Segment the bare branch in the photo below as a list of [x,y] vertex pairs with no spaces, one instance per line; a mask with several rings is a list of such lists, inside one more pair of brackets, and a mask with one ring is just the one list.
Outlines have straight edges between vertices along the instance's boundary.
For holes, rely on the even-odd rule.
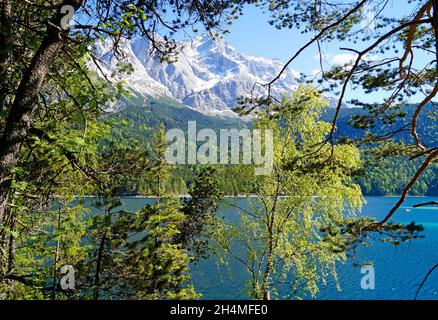
[[414,209],[415,208],[426,206],[438,205],[438,201],[429,201],[431,202],[427,202],[413,205]]
[[415,300],[417,300],[418,295],[421,289],[424,285],[428,278],[437,267],[438,269],[438,264],[437,264],[431,268],[428,272],[423,280],[419,286],[415,295],[414,301]]
[[438,157],[438,149],[428,156],[420,167],[416,172],[404,189],[401,196],[397,202],[387,215],[379,222],[371,225],[363,229],[366,231],[374,231],[378,229],[390,219],[399,208],[404,201],[412,187],[430,164]]

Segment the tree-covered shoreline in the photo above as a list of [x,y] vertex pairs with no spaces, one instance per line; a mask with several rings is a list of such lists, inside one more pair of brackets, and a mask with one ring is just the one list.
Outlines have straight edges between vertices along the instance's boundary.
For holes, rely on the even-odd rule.
[[[151,135],[161,122],[168,129],[178,128],[187,131],[187,120],[195,120],[199,129],[208,128],[215,130],[234,128],[248,128],[252,127],[252,121],[243,121],[237,118],[226,118],[214,116],[207,116],[189,109],[169,100],[158,100],[150,97],[147,104],[140,104],[134,99],[130,101],[125,101],[126,105],[118,112],[107,117],[119,123],[128,122],[123,125],[115,125],[111,134],[115,139],[124,140],[134,140],[150,146]],[[365,196],[401,196],[405,184],[413,174],[418,165],[419,161],[410,161],[408,156],[396,155],[388,158],[382,157],[378,158],[370,153],[373,146],[362,145],[361,149],[364,160],[364,167],[355,178]],[[380,125],[367,131],[354,128],[351,123],[352,117],[363,114],[363,110],[359,108],[345,108],[341,113],[335,136],[343,139],[360,140],[368,132],[375,134],[385,134],[385,125]],[[410,195],[415,196],[433,196],[438,195],[438,166],[434,165],[411,190]],[[177,166],[178,178],[171,182],[171,189],[178,194],[186,194],[194,176],[195,167]],[[219,182],[225,193],[229,195],[237,195],[241,190],[237,184],[232,184],[233,176],[228,170],[222,170],[223,177],[219,177]],[[423,134],[424,140],[428,143],[433,143],[435,138],[434,132],[438,131],[437,123],[425,116],[423,120],[427,130]],[[147,186],[127,186],[128,194],[138,194],[147,191]],[[326,108],[320,119],[327,121],[332,118],[334,108]],[[415,110],[415,105],[407,105],[400,109],[408,115]],[[400,136],[395,142],[409,143],[409,136]],[[405,123],[405,119],[399,119],[396,124],[402,127]],[[434,107],[430,106],[425,111],[432,112]]]

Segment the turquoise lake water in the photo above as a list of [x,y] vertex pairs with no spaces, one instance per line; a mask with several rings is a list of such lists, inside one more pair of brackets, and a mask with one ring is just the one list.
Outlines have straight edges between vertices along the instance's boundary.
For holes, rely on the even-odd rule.
[[[361,288],[360,282],[363,275],[359,267],[353,265],[352,260],[338,266],[338,274],[341,291],[337,290],[334,281],[330,281],[327,285],[321,287],[316,299],[413,299],[419,285],[427,273],[438,261],[438,206],[432,207],[413,208],[412,206],[417,203],[432,201],[438,201],[438,197],[409,197],[398,211],[394,217],[397,222],[406,223],[413,221],[424,226],[424,239],[418,239],[396,246],[386,243],[375,242],[372,246],[359,248],[356,262],[362,263],[371,262],[375,270],[375,290],[365,290]],[[248,299],[243,290],[247,276],[240,263],[231,261],[228,267],[218,266],[212,256],[209,260],[200,262],[196,265],[190,266],[194,285],[197,292],[202,294],[202,299]],[[361,214],[382,218],[392,207],[398,199],[397,197],[366,197],[366,203]],[[438,269],[428,278],[417,299],[438,299]],[[126,210],[136,210],[149,200],[138,198],[124,198],[124,205]],[[231,219],[235,210],[224,205],[219,214]],[[243,198],[237,201],[245,201]]]

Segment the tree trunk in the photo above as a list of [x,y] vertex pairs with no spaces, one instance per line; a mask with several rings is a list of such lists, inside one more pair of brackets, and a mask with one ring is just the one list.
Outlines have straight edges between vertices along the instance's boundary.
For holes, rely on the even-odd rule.
[[262,283],[261,290],[262,288],[262,300],[270,300],[269,281],[271,274],[273,266],[273,262],[274,240],[274,228],[275,216],[276,204],[276,200],[275,200],[268,228],[269,236],[268,248],[267,255],[267,261]]
[[272,264],[273,240],[271,235],[271,239],[269,241],[269,246],[267,258],[267,263],[263,278],[261,289],[262,289],[262,299],[265,300],[270,300],[269,281],[269,279],[271,275],[272,268]]
[[107,234],[106,230],[102,237],[98,251],[98,255],[97,258],[95,275],[94,282],[94,288],[93,299],[98,301],[99,297],[99,290],[100,280],[101,266],[103,257],[103,253],[105,245]]
[[0,110],[6,110],[6,100],[8,84],[7,67],[9,60],[10,54],[10,50],[12,39],[11,25],[11,21],[12,5],[10,0],[3,0],[0,6],[1,11],[0,12]]
[[[52,300],[56,300],[56,292],[58,284],[57,277],[57,271],[60,252],[60,241],[57,241],[56,244],[54,261],[53,268],[53,279],[52,296]],[[60,230],[61,226],[61,207],[59,207],[58,212],[57,223],[57,227],[58,231]]]
[[27,135],[31,124],[31,114],[42,88],[53,61],[58,51],[64,42],[61,25],[62,14],[60,8],[64,5],[70,4],[77,10],[82,4],[84,0],[78,0],[74,1],[65,1],[60,6],[55,16],[48,25],[47,32],[34,56],[30,65],[24,74],[17,89],[13,103],[9,112],[4,130],[1,137],[0,154],[0,219],[5,216],[6,204],[11,184],[11,171],[17,164],[19,157],[21,146]]
[[[8,190],[4,192],[3,199],[2,199],[0,195],[0,246],[4,245],[4,240],[6,235],[4,231],[6,227],[5,223],[7,211],[7,203],[9,196],[9,190]],[[2,186],[0,183],[0,190]]]
[[12,273],[14,271],[15,265],[15,255],[16,241],[14,233],[16,232],[16,215],[11,208],[10,215],[11,233],[9,238],[8,259],[8,274]]
[[432,24],[434,29],[435,36],[435,40],[436,58],[436,62],[438,65],[438,0],[432,0],[433,8],[433,20]]
[[[435,39],[436,59],[436,65],[438,69],[438,0],[432,0],[433,10],[433,15],[432,24],[434,31]],[[438,83],[438,75],[435,80],[435,83]]]
[[274,196],[274,201],[271,210],[271,216],[269,217],[268,224],[269,241],[268,245],[267,260],[266,268],[264,274],[262,284],[262,300],[270,300],[269,281],[271,274],[273,266],[273,258],[274,246],[275,246],[274,242],[276,242],[274,238],[275,219],[277,204],[278,200],[280,196],[280,181],[281,177],[277,174],[276,181],[276,186]]
[[[7,272],[8,261],[7,258],[8,257],[7,250],[7,232],[5,232],[5,231],[7,227],[7,218],[6,216],[7,212],[4,212],[3,222],[0,225],[0,280]],[[0,299],[2,299],[2,297],[0,294]]]

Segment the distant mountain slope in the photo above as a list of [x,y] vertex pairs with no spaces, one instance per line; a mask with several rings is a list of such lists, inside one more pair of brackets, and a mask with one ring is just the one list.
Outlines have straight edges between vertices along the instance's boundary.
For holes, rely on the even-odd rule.
[[[196,121],[199,129],[206,128],[218,129],[225,128],[237,128],[251,127],[251,121],[244,121],[238,117],[232,117],[207,115],[176,102],[172,98],[160,97],[156,98],[149,96],[145,100],[141,94],[135,93],[130,99],[123,102],[126,106],[112,115],[121,119],[128,120],[128,126],[132,127],[130,133],[140,137],[146,132],[155,130],[161,122],[169,129],[174,128],[187,129],[187,121]],[[362,138],[366,131],[354,128],[350,125],[350,121],[353,115],[362,115],[366,112],[360,108],[342,108],[337,123],[337,127],[334,138],[345,137],[356,139]],[[422,113],[419,118],[418,132],[426,144],[434,145],[438,145],[438,123],[431,116],[436,109],[430,104],[424,108]],[[391,128],[398,128],[404,126],[411,117],[415,109],[415,105],[407,105],[400,109],[406,113],[406,117],[398,119]],[[336,110],[331,108],[327,108],[321,119],[330,123],[333,119]],[[386,133],[391,129],[381,124],[377,123],[375,128],[370,131],[376,134],[382,134]],[[398,135],[400,141],[411,142],[410,131]]]
[[[424,142],[429,145],[438,145],[438,122],[432,116],[437,116],[438,109],[431,104],[428,104],[423,110],[418,119],[418,123],[417,132]],[[342,108],[337,123],[337,129],[335,133],[335,137],[348,137],[354,139],[362,138],[366,131],[354,128],[350,125],[350,121],[353,115],[364,115],[365,111],[361,108]],[[375,128],[370,130],[372,133],[381,135],[389,132],[395,128],[401,128],[407,124],[410,120],[417,106],[411,104],[401,107],[400,111],[405,112],[406,116],[402,118],[398,118],[395,123],[390,126],[382,124],[381,122],[376,122]],[[396,136],[397,140],[412,143],[412,137],[410,131],[404,131]],[[335,113],[335,109],[331,108],[328,108],[323,116],[323,120],[331,122]]]
[[144,142],[149,142],[154,133],[161,123],[168,129],[178,128],[187,131],[188,121],[196,121],[197,129],[210,128],[217,130],[227,128],[242,128],[250,126],[250,123],[242,120],[236,117],[232,117],[210,116],[189,108],[168,98],[160,98],[148,97],[145,101],[141,95],[135,95],[128,101],[124,102],[125,106],[116,113],[111,114],[111,118],[118,118],[126,123],[124,127],[116,132],[123,139],[134,139]]
[[[207,128],[217,129],[226,128],[236,128],[251,127],[251,122],[245,122],[238,118],[211,116],[206,115],[175,102],[171,99],[149,97],[145,102],[142,95],[134,95],[130,101],[126,101],[126,106],[117,112],[110,115],[110,117],[117,118],[127,123],[122,127],[116,128],[113,134],[121,140],[134,139],[146,144],[150,143],[153,135],[161,122],[168,129],[179,128],[187,131],[187,121],[196,121],[198,129]],[[401,157],[376,161],[365,156],[364,161],[365,167],[362,173],[356,180],[366,195],[396,195],[401,193],[404,187],[420,164],[421,158],[414,162]],[[438,164],[428,169],[411,191],[410,195],[438,195]],[[354,128],[348,125],[352,115],[365,113],[362,109],[354,108],[342,108],[340,115],[336,137],[360,138],[365,132]],[[421,116],[421,124],[418,131],[426,143],[437,143],[438,129],[438,123],[426,115],[433,110],[431,105],[425,109],[426,113]],[[193,178],[193,169],[189,166],[178,167],[178,175],[188,186]],[[230,184],[235,186],[225,190],[227,194],[238,194],[241,190],[233,184],[232,178],[228,178],[226,185]],[[322,119],[329,122],[333,119],[334,109],[328,108]],[[407,119],[416,106],[405,106],[404,111],[408,114]],[[385,132],[385,128],[378,126],[372,131],[379,133]],[[129,191],[134,193],[138,191],[139,186],[133,186]],[[400,118],[397,125],[402,125],[407,121]],[[410,133],[406,133],[402,138],[408,140]],[[175,189],[176,192],[185,193],[185,189]]]
[[[134,68],[134,72],[130,75],[118,78],[125,80],[129,88],[145,96],[162,97],[168,97],[205,114],[216,114],[233,115],[229,110],[235,106],[238,97],[248,95],[255,83],[266,83],[277,75],[283,66],[283,62],[279,60],[241,54],[229,44],[220,40],[215,41],[205,36],[198,36],[191,40],[181,43],[183,48],[178,56],[178,61],[171,64],[161,63],[150,54],[150,42],[144,39],[137,39],[131,42],[125,41],[122,54]],[[298,83],[299,73],[289,68],[272,88],[275,95],[282,95],[295,89]],[[114,70],[119,61],[115,58],[108,45],[104,43],[98,45],[97,54],[101,58],[104,70],[109,74]],[[254,95],[265,93],[261,86],[256,86]]]

